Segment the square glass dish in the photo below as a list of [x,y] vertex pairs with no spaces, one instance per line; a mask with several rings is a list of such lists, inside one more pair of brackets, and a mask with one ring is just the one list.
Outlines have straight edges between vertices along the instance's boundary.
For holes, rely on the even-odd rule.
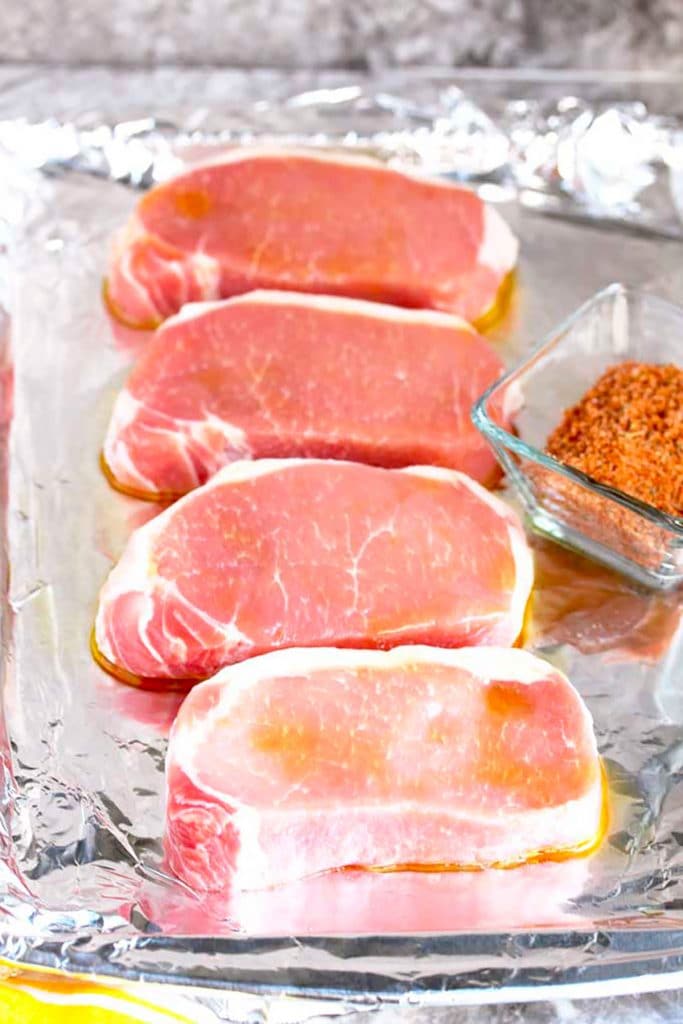
[[[683,582],[683,518],[673,517],[613,487],[601,484],[582,472],[567,466],[543,451],[547,438],[560,421],[562,411],[579,401],[607,368],[622,361],[683,365],[683,308],[617,283],[601,290],[554,330],[527,357],[487,390],[472,410],[474,423],[489,440],[520,498],[533,529],[652,586],[668,590]],[[502,427],[504,409],[518,408],[514,434]]]

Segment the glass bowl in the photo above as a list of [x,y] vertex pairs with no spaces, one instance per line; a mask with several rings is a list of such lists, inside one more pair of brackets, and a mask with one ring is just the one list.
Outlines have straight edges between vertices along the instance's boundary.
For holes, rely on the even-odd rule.
[[[620,284],[613,284],[596,294],[558,327],[523,361],[490,387],[475,405],[472,414],[475,425],[488,438],[520,498],[533,529],[625,573],[646,585],[669,589],[683,582],[683,518],[673,517],[617,489],[600,484],[582,472],[564,465],[542,450],[565,409],[578,401],[609,366],[627,360],[651,363],[683,364],[683,308]],[[511,409],[515,410],[515,435],[501,426]]]

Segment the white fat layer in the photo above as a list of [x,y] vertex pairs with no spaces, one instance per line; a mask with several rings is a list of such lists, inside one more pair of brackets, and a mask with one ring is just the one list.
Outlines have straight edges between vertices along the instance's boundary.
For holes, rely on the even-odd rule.
[[463,670],[480,679],[514,678],[518,682],[529,685],[546,679],[549,673],[571,685],[563,673],[547,662],[520,648],[485,646],[479,647],[445,648],[416,644],[383,650],[324,647],[308,648],[294,647],[267,653],[222,669],[210,679],[198,684],[186,698],[185,704],[192,704],[204,688],[224,686],[220,704],[212,709],[212,715],[223,718],[238,703],[243,693],[266,679],[295,676],[331,669],[346,671],[374,669],[381,671],[436,666]]
[[151,491],[156,489],[153,481],[142,474],[131,458],[127,445],[120,440],[120,435],[136,420],[142,404],[124,387],[117,397],[104,441],[103,450],[106,463],[116,478],[120,482]]
[[499,273],[503,276],[513,269],[517,262],[519,244],[517,239],[499,212],[492,206],[484,205],[484,230],[478,253],[477,262]]
[[[589,789],[578,798],[547,807],[511,812],[502,807],[498,813],[486,814],[468,807],[418,804],[406,801],[369,806],[353,805],[353,816],[385,816],[390,819],[410,818],[414,813],[446,819],[456,829],[461,822],[469,826],[475,824],[490,832],[488,843],[477,843],[475,848],[459,847],[458,853],[464,865],[523,862],[528,856],[547,849],[570,849],[596,840],[602,815],[603,794],[600,774],[596,773],[595,780]],[[270,862],[260,845],[254,851],[253,838],[253,822],[249,821],[245,849],[238,854],[234,875],[242,891],[296,880],[299,876],[278,859]],[[239,809],[233,818],[234,823],[241,823],[244,809]],[[303,817],[310,812],[302,809],[295,814]],[[279,812],[267,811],[270,818]]]
[[[394,470],[391,472],[398,472],[410,475],[424,478],[437,480],[454,485],[465,484],[471,480],[467,475],[460,471],[443,467],[427,465],[413,465]],[[486,495],[490,492],[483,491]]]
[[[177,507],[177,503],[135,531],[131,536],[121,558],[111,571],[101,590],[95,627],[97,645],[102,654],[112,662],[117,663],[103,620],[105,607],[120,595],[137,593],[144,599],[144,613],[140,616],[137,628],[139,638],[150,654],[160,665],[164,663],[164,657],[151,643],[147,634],[147,628],[154,612],[154,588],[171,595],[179,614],[184,606],[195,616],[222,635],[226,651],[252,647],[251,640],[237,628],[234,621],[228,622],[220,621],[190,603],[179,591],[174,581],[158,577],[153,564],[152,552],[155,542],[163,531],[169,515]],[[177,637],[171,641],[177,645],[184,644]]]
[[[160,515],[134,531],[127,543],[121,558],[111,571],[100,592],[95,628],[95,633],[98,649],[109,661],[116,662],[116,658],[112,649],[104,622],[104,612],[108,603],[120,595],[135,592],[145,594],[149,587],[150,577],[151,550],[155,540],[163,529],[167,512]],[[140,627],[141,636],[145,625],[141,622]],[[154,657],[158,658],[158,654],[154,652]]]
[[203,298],[210,301],[219,299],[220,293],[220,286],[221,268],[219,260],[201,251],[195,251],[184,255],[184,262],[191,265],[194,278],[201,288]]
[[508,615],[513,624],[516,640],[522,632],[526,610],[534,583],[534,559],[521,526],[511,522],[508,528],[511,547],[515,564],[515,582],[509,608]]
[[[163,261],[167,272],[172,272],[178,280],[184,293],[183,306],[187,299],[187,286],[188,276],[193,277],[201,290],[203,298],[207,300],[218,300],[220,292],[221,265],[219,260],[199,250],[190,252],[178,251],[176,258]],[[111,259],[117,266],[117,272],[135,294],[139,302],[153,310],[156,315],[162,315],[146,286],[140,282],[132,263],[133,245],[136,240],[147,236],[147,230],[137,214],[133,214],[125,228],[114,237]]]
[[307,308],[397,322],[448,328],[476,333],[473,326],[459,316],[437,311],[405,308],[382,303],[331,295],[312,294],[274,290],[257,289],[240,295],[214,302],[188,303],[177,314],[170,318],[158,329],[163,333],[177,325],[232,306],[251,305],[268,305],[291,308]]
[[154,482],[141,473],[131,457],[127,446],[120,442],[108,438],[104,448],[105,459],[109,468],[118,482],[124,485],[145,491],[154,492],[158,489]]
[[[302,464],[309,464],[314,460],[296,459],[272,460],[242,460],[229,464],[217,473],[207,484],[189,493],[132,534],[119,561],[112,569],[100,592],[95,628],[97,646],[104,657],[113,662],[117,661],[111,646],[104,621],[104,611],[108,603],[123,594],[140,593],[145,600],[145,612],[139,625],[139,635],[142,642],[156,661],[162,664],[164,659],[150,644],[145,630],[152,613],[152,588],[157,579],[153,566],[151,554],[155,543],[177,511],[209,490],[226,483],[235,483]],[[251,641],[237,629],[234,623],[220,623],[193,607],[192,611],[224,634],[227,650],[242,645],[251,646]],[[335,460],[322,460],[336,466]],[[167,588],[169,581],[162,581]]]
[[135,295],[138,301],[143,307],[148,306],[154,310],[155,314],[159,312],[147,289],[138,279],[132,263],[133,250],[132,246],[121,250],[118,256],[118,262],[117,271],[121,278],[125,281],[127,286]]
[[159,187],[164,188],[171,184],[191,175],[198,170],[259,159],[281,159],[294,158],[341,166],[364,167],[393,176],[406,178],[441,189],[449,191],[468,192],[473,191],[447,178],[430,176],[409,168],[397,168],[370,156],[353,153],[346,151],[309,147],[280,147],[265,144],[261,145],[255,144],[232,149],[193,163],[177,176],[162,183]]
[[[187,505],[199,499],[208,491],[227,483],[235,483],[265,475],[299,465],[308,465],[319,460],[293,459],[266,459],[254,461],[242,460],[230,464],[222,469],[203,486],[187,494],[157,516],[133,532],[118,563],[113,567],[101,592],[98,616],[99,622],[103,603],[123,593],[143,592],[149,588],[150,580],[151,551],[157,538],[162,534],[171,518]],[[328,460],[330,465],[339,465],[333,460]],[[102,653],[107,652],[101,647]],[[98,632],[98,646],[100,637]]]
[[235,460],[252,458],[252,450],[247,441],[245,430],[208,411],[203,420],[178,420],[182,430],[186,432],[192,439],[201,444],[213,433],[218,432],[223,436],[226,451]]
[[[215,457],[215,446],[211,440],[217,433],[223,437],[225,459],[251,459],[252,452],[244,430],[208,411],[202,420],[187,420],[164,416],[168,423],[165,427],[158,423],[148,429],[156,435],[168,435],[178,450],[178,457],[186,463],[189,475],[193,477],[196,485],[199,481],[188,448],[190,440],[205,449],[211,463]],[[164,490],[158,481],[146,477],[136,465],[128,445],[122,438],[122,434],[147,408],[145,404],[135,397],[124,387],[117,397],[103,447],[105,459],[115,478],[121,483],[150,491]],[[154,415],[160,420],[163,415],[153,408]]]

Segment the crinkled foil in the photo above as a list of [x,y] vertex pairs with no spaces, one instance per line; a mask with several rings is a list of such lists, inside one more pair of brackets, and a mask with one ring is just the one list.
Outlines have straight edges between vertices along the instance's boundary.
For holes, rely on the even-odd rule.
[[[547,544],[537,543],[537,584],[528,644],[566,670],[591,707],[609,781],[609,835],[594,857],[498,872],[455,874],[334,874],[264,893],[243,894],[226,905],[203,902],[167,874],[162,859],[163,771],[167,734],[180,698],[128,688],[103,674],[90,658],[89,639],[99,587],[130,532],[157,509],[111,491],[98,468],[98,455],[114,396],[146,336],[111,327],[99,298],[108,242],[144,188],[208,148],[264,138],[359,148],[399,164],[470,179],[500,205],[522,242],[519,282],[509,310],[491,333],[506,361],[512,361],[596,290],[617,278],[683,302],[682,245],[673,207],[680,204],[680,130],[675,121],[651,117],[642,106],[591,107],[578,99],[502,102],[495,117],[453,88],[396,93],[352,85],[291,96],[201,118],[149,118],[117,124],[0,122],[0,298],[7,310],[0,324],[0,430],[1,434],[3,727],[0,737],[0,954],[12,960],[74,971],[206,986],[231,992],[229,1014],[246,1019],[258,1009],[287,1005],[287,1020],[390,1001],[434,1005],[666,987],[683,984],[683,645],[678,598],[638,592],[604,570]],[[582,209],[581,219],[538,217],[536,207],[550,201],[561,211]],[[603,229],[602,220],[648,228],[643,234]],[[655,214],[645,198],[653,188],[661,201]]]
[[651,111],[643,101],[604,102],[567,94],[559,99],[519,99],[487,103],[488,110],[469,99],[459,87],[427,80],[411,82],[410,93],[356,83],[308,90],[272,100],[262,99],[212,118],[204,111],[173,120],[152,116],[111,124],[45,122],[36,125],[21,121],[0,124],[0,144],[30,166],[48,171],[79,170],[144,188],[166,177],[180,166],[178,154],[210,147],[274,140],[281,144],[332,145],[372,154],[395,165],[453,176],[477,184],[498,185],[526,205],[544,213],[624,226],[666,237],[683,238],[683,117]]

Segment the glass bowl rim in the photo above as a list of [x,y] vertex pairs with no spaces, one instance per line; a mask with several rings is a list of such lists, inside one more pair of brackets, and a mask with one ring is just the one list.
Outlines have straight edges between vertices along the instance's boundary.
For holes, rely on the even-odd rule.
[[599,482],[580,470],[570,467],[506,430],[491,419],[486,408],[488,402],[498,392],[529,367],[544,350],[550,351],[558,342],[558,337],[580,320],[593,308],[607,299],[620,295],[636,298],[660,306],[678,314],[683,324],[683,307],[645,290],[618,282],[613,282],[595,293],[558,324],[545,333],[539,342],[500,377],[489,386],[473,405],[471,415],[473,423],[484,436],[495,441],[519,455],[586,488],[595,493],[624,507],[676,535],[683,541],[683,517],[673,516],[617,488]]

